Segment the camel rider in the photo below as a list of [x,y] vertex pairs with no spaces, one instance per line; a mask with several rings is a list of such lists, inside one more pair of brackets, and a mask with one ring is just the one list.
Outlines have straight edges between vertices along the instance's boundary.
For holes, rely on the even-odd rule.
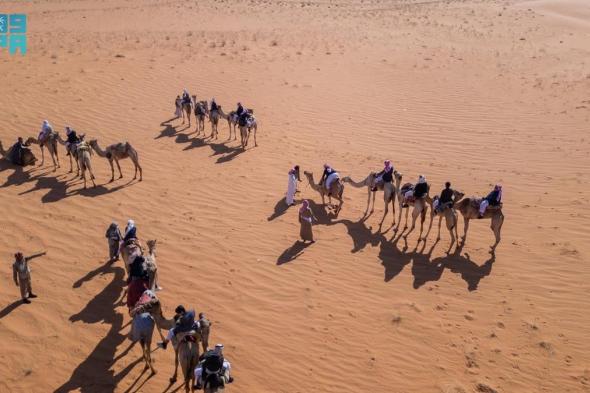
[[65,128],[66,132],[67,139],[66,144],[67,155],[70,155],[70,146],[80,143],[80,139],[77,135],[76,131],[67,125]]
[[223,344],[216,344],[215,349],[206,352],[202,357],[202,359],[195,370],[195,376],[196,384],[194,388],[198,390],[203,388],[203,378],[205,381],[210,374],[218,374],[224,383],[225,384],[231,383],[235,380],[231,376],[231,363],[224,357],[223,352],[224,347]]
[[337,171],[330,166],[328,163],[324,164],[324,171],[320,180],[319,186],[320,185],[321,186],[325,185],[325,188],[328,193],[330,192],[330,188],[332,183],[337,179],[339,179],[339,175]]
[[478,218],[483,218],[485,212],[488,206],[497,206],[501,204],[502,194],[502,186],[498,184],[494,188],[492,192],[491,192],[480,202],[479,213]]
[[238,102],[237,105],[236,114],[238,117],[239,118],[245,111],[244,107],[242,106],[241,102]]
[[384,168],[381,172],[377,173],[372,191],[377,191],[378,187],[386,183],[392,183],[393,179],[394,168],[390,160],[384,160]]
[[137,240],[137,228],[136,228],[134,220],[130,219],[129,219],[125,230],[125,234],[123,239],[124,243],[124,244],[128,244],[130,240],[135,239],[133,240]]
[[53,130],[51,125],[50,124],[47,120],[44,120],[39,134],[38,136],[38,140],[42,147],[46,138],[50,135]]
[[192,103],[190,95],[187,89],[184,89],[183,92],[182,99],[182,103],[185,104],[190,104]]
[[16,165],[23,166],[24,164],[24,153],[28,148],[26,144],[24,142],[22,137],[18,137],[17,142],[12,146],[11,153],[11,162]]
[[414,188],[406,192],[404,196],[406,200],[414,198],[416,200],[424,197],[428,194],[429,186],[424,175],[420,175],[417,183]]
[[446,181],[445,187],[441,192],[440,196],[433,201],[433,209],[437,212],[441,212],[448,208],[453,207],[454,203],[454,191],[451,187],[451,183]]
[[240,126],[246,126],[250,117],[250,114],[247,109],[242,107],[242,111],[240,115],[238,115],[238,121]]
[[219,110],[217,109],[219,109],[217,104],[215,100],[215,98],[212,98],[210,110],[210,112],[217,111]]
[[[179,305],[175,310],[174,322],[174,327],[169,330],[166,337],[163,342],[157,344],[160,348],[166,349],[169,342],[171,342],[175,351],[178,347],[179,342],[176,338],[177,335],[181,333],[188,333],[192,331],[196,332],[200,330],[199,321],[195,321],[195,312],[191,310],[187,312],[183,305]],[[189,334],[184,337],[191,337],[191,341],[194,337],[194,335]]]

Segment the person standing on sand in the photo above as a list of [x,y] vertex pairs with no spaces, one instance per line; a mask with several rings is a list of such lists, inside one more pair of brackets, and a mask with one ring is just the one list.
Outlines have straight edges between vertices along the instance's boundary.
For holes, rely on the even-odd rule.
[[179,95],[176,97],[175,104],[175,117],[178,118],[182,116],[182,106],[181,108],[182,101],[181,97]]
[[312,243],[316,242],[313,237],[312,226],[312,222],[313,220],[317,221],[309,205],[309,200],[303,200],[302,205],[299,211],[300,232],[300,236],[303,242],[309,241]]
[[109,261],[112,262],[119,260],[120,243],[123,239],[123,237],[117,223],[113,221],[107,230],[105,236],[108,240],[109,248]]
[[31,280],[30,270],[28,262],[34,258],[42,256],[46,254],[45,252],[33,255],[29,257],[24,257],[21,251],[15,254],[15,261],[13,264],[13,278],[16,286],[20,286],[20,291],[23,303],[27,304],[31,303],[30,298],[35,298],[38,296],[32,293]]
[[288,188],[286,196],[286,202],[288,207],[294,205],[294,197],[297,190],[297,181],[301,182],[300,175],[299,166],[295,165],[288,173]]

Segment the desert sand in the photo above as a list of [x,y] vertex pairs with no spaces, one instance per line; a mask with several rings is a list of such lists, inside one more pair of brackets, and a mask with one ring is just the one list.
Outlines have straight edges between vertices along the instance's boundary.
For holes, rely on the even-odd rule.
[[[394,0],[290,1],[132,1],[43,1],[2,3],[1,11],[28,13],[29,54],[12,56],[0,50],[0,139],[6,148],[20,136],[36,136],[45,118],[63,135],[68,124],[104,145],[127,140],[137,149],[144,172],[143,182],[134,181],[131,161],[121,161],[124,178],[109,184],[110,170],[107,159],[91,156],[98,187],[85,190],[69,169],[63,146],[59,146],[62,167],[53,173],[48,155],[44,167],[17,169],[3,162],[0,168],[0,205],[2,209],[0,289],[0,392],[174,392],[180,382],[166,390],[173,367],[173,350],[153,352],[158,374],[151,378],[143,370],[140,345],[130,346],[128,309],[120,302],[125,276],[122,261],[109,266],[105,230],[112,220],[135,219],[141,239],[157,239],[163,312],[170,317],[178,303],[205,312],[213,322],[211,343],[224,342],[236,380],[228,392],[590,392],[589,312],[590,98],[590,3],[583,0],[430,1]],[[447,180],[468,196],[485,194],[497,183],[503,183],[505,224],[495,258],[487,252],[493,241],[489,220],[472,222],[467,243],[457,254],[445,255],[450,236],[443,229],[441,241],[435,244],[436,233],[417,247],[417,230],[405,241],[391,231],[391,215],[379,232],[383,201],[379,193],[374,214],[362,222],[367,191],[345,187],[343,210],[336,220],[324,213],[320,197],[303,181],[297,199],[308,198],[321,223],[314,227],[317,243],[305,248],[298,246],[297,207],[284,208],[288,169],[295,163],[319,176],[324,161],[358,181],[381,166],[389,158],[409,182],[424,173],[437,194]],[[219,141],[204,140],[173,117],[174,99],[185,87],[199,99],[215,98],[227,112],[239,101],[254,109],[259,123],[258,146],[241,151],[238,141],[227,141],[228,125],[221,121]],[[32,263],[33,289],[40,297],[23,306],[11,275],[14,251],[48,253]]]

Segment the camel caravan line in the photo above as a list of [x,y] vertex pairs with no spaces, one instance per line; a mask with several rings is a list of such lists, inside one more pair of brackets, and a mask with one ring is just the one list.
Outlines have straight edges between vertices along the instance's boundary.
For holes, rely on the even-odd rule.
[[211,134],[207,137],[213,140],[218,140],[218,128],[220,120],[225,120],[228,125],[229,133],[228,140],[232,140],[232,131],[234,136],[233,140],[237,140],[237,129],[240,133],[240,142],[243,150],[245,150],[249,142],[251,135],[254,140],[254,146],[257,147],[257,142],[256,135],[258,127],[258,123],[254,115],[254,110],[244,108],[239,102],[237,109],[228,113],[223,110],[221,105],[217,104],[214,98],[209,102],[206,100],[198,100],[196,95],[190,95],[186,89],[185,89],[182,95],[177,96],[175,102],[175,118],[182,118],[182,125],[188,120],[188,127],[191,128],[191,116],[194,114],[196,125],[195,131],[198,137],[202,133],[206,138],[205,125],[205,119],[209,119],[211,126]]
[[124,178],[119,161],[129,158],[133,163],[135,172],[132,180],[136,180],[139,172],[139,181],[142,181],[142,168],[139,162],[139,157],[137,152],[129,142],[120,142],[109,145],[103,150],[96,139],[86,140],[85,134],[78,135],[76,131],[66,126],[67,140],[62,139],[61,135],[45,120],[38,138],[30,137],[23,143],[22,138],[7,151],[2,148],[2,156],[14,164],[23,166],[34,165],[37,160],[29,147],[33,144],[39,145],[41,152],[41,161],[39,166],[43,166],[45,162],[45,148],[49,152],[52,162],[54,172],[61,167],[59,155],[58,145],[63,145],[69,158],[70,166],[69,173],[73,173],[75,163],[77,176],[84,180],[84,189],[87,188],[86,172],[88,172],[90,181],[96,186],[94,173],[92,168],[91,157],[94,152],[100,157],[108,160],[111,170],[111,183],[115,180],[114,164],[116,164],[119,174],[119,179]]

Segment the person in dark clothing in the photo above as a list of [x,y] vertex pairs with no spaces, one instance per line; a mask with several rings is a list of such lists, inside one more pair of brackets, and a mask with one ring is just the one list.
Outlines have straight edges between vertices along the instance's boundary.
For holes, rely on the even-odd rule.
[[146,269],[145,262],[145,258],[142,256],[136,256],[132,263],[130,264],[129,269],[129,274],[128,283],[134,279],[138,279],[147,280],[148,278],[148,273]]
[[481,201],[479,209],[479,214],[478,218],[483,218],[485,212],[488,206],[500,206],[502,199],[502,186],[498,184],[494,188],[492,192],[491,192]]
[[244,108],[240,102],[238,102],[237,105],[236,113],[239,118],[245,111]]
[[190,95],[186,89],[184,89],[182,97],[182,100],[183,104],[191,104],[191,99]]
[[218,111],[218,106],[215,100],[215,98],[213,98],[211,102],[210,112],[211,110],[211,112],[216,111]]
[[425,197],[428,194],[429,190],[429,186],[426,180],[425,176],[421,175],[420,174],[418,182],[415,186],[413,192],[413,197],[417,199]]
[[433,202],[433,207],[436,212],[440,212],[448,207],[452,207],[454,204],[454,191],[451,187],[451,183],[446,181],[445,185],[445,189],[442,190],[440,196]]
[[133,220],[129,219],[126,227],[125,234],[123,241],[126,243],[130,240],[133,239],[137,239],[137,229]]
[[67,155],[68,157],[71,153],[71,146],[78,144],[80,142],[80,138],[77,135],[76,131],[68,126],[65,127],[67,139],[66,144]]
[[16,165],[23,166],[24,164],[24,153],[28,148],[26,144],[24,142],[22,137],[18,137],[17,141],[12,147],[11,155],[11,159],[12,163]]
[[380,172],[376,174],[375,179],[374,185],[371,191],[377,191],[378,187],[386,183],[391,183],[393,179],[394,168],[389,159],[384,162],[384,169]]
[[123,238],[121,234],[120,230],[116,222],[112,222],[105,234],[105,236],[108,240],[109,248],[109,256],[111,262],[118,260],[119,258],[120,243]]

